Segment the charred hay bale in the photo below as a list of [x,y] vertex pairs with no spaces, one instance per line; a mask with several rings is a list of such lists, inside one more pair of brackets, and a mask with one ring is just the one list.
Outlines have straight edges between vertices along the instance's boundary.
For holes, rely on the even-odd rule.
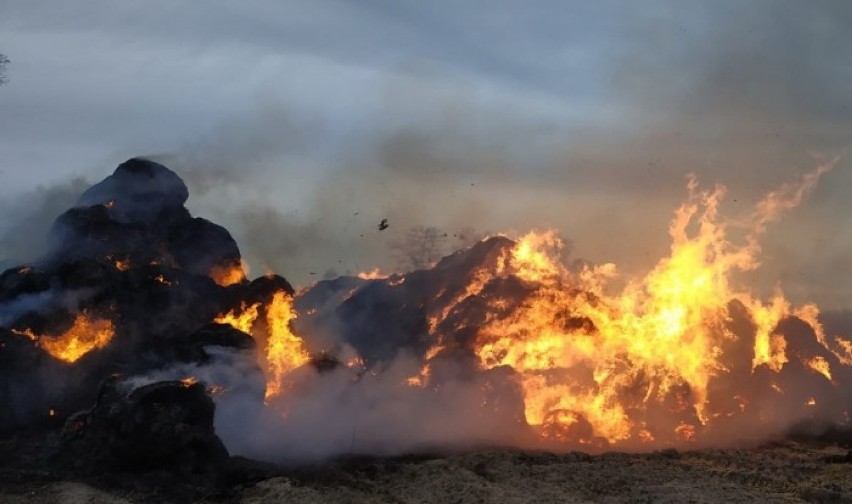
[[55,382],[46,379],[47,375],[60,376],[61,363],[53,362],[28,338],[0,327],[0,406],[0,431],[27,426],[37,426],[48,423],[50,408],[56,398],[57,391]]
[[132,158],[119,165],[113,174],[86,190],[77,203],[82,206],[102,205],[108,207],[116,220],[122,222],[143,222],[150,223],[162,219],[164,213],[177,211],[179,214],[189,195],[187,187],[178,175],[163,165],[143,158]]
[[128,394],[124,391],[122,379],[113,377],[104,384],[94,408],[70,417],[63,432],[63,443],[60,460],[76,468],[96,471],[103,469],[133,471],[165,471],[189,478],[214,478],[219,471],[226,467],[229,455],[221,440],[215,434],[213,424],[215,405],[200,383],[188,385],[178,381],[157,382],[137,388]]
[[[193,348],[197,349],[201,352],[205,352],[204,348],[212,346],[226,347],[241,350],[253,351],[257,347],[255,340],[249,335],[239,330],[234,328],[230,324],[209,323],[194,333],[188,338]],[[205,362],[209,357],[208,353],[199,354],[202,359],[197,362]]]
[[189,272],[202,275],[207,275],[215,268],[221,268],[225,269],[241,267],[241,255],[237,244],[231,235],[224,227],[200,217],[177,221],[167,228],[165,239],[166,247],[176,262],[177,266]]
[[246,286],[238,290],[240,300],[247,304],[262,303],[268,303],[269,301],[276,292],[284,292],[291,296],[295,293],[292,285],[284,278],[276,274],[271,274],[258,277]]
[[8,269],[0,275],[0,303],[4,303],[20,296],[45,291],[50,288],[50,281],[49,276],[44,273],[29,266],[21,266]]
[[51,251],[45,261],[49,264],[57,264],[76,257],[110,257],[138,265],[154,262],[163,262],[196,274],[207,275],[213,267],[231,267],[240,264],[240,253],[237,244],[226,229],[205,219],[192,217],[183,205],[188,197],[188,189],[179,176],[161,164],[142,159],[131,159],[119,166],[114,173],[87,190],[78,201],[78,206],[67,211],[58,218],[51,231]]

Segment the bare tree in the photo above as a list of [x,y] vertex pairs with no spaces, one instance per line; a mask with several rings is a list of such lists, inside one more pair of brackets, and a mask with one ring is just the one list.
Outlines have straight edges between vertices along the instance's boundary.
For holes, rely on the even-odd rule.
[[6,76],[6,70],[7,66],[10,62],[9,58],[4,55],[5,54],[0,53],[0,85],[5,84],[8,80]]
[[414,270],[428,267],[438,258],[443,249],[442,245],[447,237],[446,233],[442,233],[435,227],[416,226],[408,230],[402,239],[391,244],[392,252],[401,268],[405,270]]
[[391,252],[397,263],[397,267],[404,271],[416,270],[430,267],[438,260],[459,248],[468,247],[477,241],[476,234],[472,228],[465,228],[452,234],[442,231],[435,227],[416,226],[409,229],[402,238],[391,243]]

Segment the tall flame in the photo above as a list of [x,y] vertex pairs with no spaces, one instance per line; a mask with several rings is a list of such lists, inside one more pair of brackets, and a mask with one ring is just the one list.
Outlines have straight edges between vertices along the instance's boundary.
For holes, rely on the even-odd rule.
[[[643,278],[630,282],[614,296],[606,292],[607,281],[616,275],[615,265],[607,264],[571,272],[559,263],[560,241],[553,232],[531,233],[519,240],[513,248],[508,272],[536,287],[533,295],[508,316],[485,323],[476,336],[475,351],[483,367],[511,366],[519,375],[524,394],[527,422],[561,438],[583,419],[592,425],[593,436],[611,442],[659,437],[659,433],[647,430],[640,418],[654,405],[696,420],[692,423],[683,420],[674,427],[674,439],[695,440],[700,428],[711,420],[708,405],[710,380],[729,372],[723,350],[738,338],[729,328],[731,302],[738,302],[748,310],[755,328],[752,367],[764,366],[777,373],[788,361],[784,336],[773,333],[781,319],[795,315],[811,327],[820,343],[839,358],[845,357],[827,344],[813,304],[794,309],[779,291],[768,304],[732,286],[732,273],[757,268],[760,249],[757,238],[780,213],[797,205],[819,177],[833,166],[837,158],[804,177],[799,185],[786,185],[760,202],[749,219],[734,224],[723,222],[717,211],[726,191],[723,186],[700,192],[695,177],[689,178],[689,200],[676,210],[668,232],[672,240],[671,253]],[[745,232],[745,244],[737,246],[727,238],[728,225],[739,225]],[[830,379],[830,370],[824,358],[814,358],[804,364]],[[848,346],[838,339],[838,343],[848,354]],[[574,441],[592,441],[588,436]]]
[[267,308],[268,337],[266,354],[268,370],[266,398],[268,400],[281,394],[285,387],[286,378],[289,373],[308,362],[309,356],[301,339],[291,331],[291,322],[297,316],[292,304],[292,297],[283,292],[276,292]]
[[243,304],[239,308],[220,315],[213,320],[218,323],[228,324],[237,329],[252,335],[258,341],[265,341],[265,356],[267,380],[266,399],[268,401],[284,392],[288,374],[309,361],[309,355],[301,339],[291,331],[291,323],[297,316],[292,304],[292,297],[284,291],[276,291],[268,304],[263,307],[266,313],[266,333],[261,332],[256,323],[260,315],[261,303],[249,305]]

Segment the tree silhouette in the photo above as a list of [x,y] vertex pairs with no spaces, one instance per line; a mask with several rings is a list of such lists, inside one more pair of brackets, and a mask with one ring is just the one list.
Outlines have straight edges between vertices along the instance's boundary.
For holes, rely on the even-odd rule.
[[10,62],[9,58],[2,53],[0,53],[0,85],[5,84],[8,80],[6,76],[6,70],[7,66]]

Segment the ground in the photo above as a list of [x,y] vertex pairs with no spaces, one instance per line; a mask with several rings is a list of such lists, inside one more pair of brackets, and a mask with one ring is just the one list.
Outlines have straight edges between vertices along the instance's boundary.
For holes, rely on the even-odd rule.
[[644,454],[609,453],[593,456],[582,453],[558,454],[509,450],[485,450],[446,456],[410,456],[390,458],[351,457],[309,467],[279,468],[254,481],[243,481],[223,491],[199,492],[169,499],[153,488],[118,486],[94,480],[55,480],[47,471],[23,473],[8,466],[0,476],[0,503],[78,503],[83,504],[157,502],[168,500],[201,502],[290,503],[334,502],[339,503],[430,503],[635,502],[815,502],[852,503],[852,451],[840,445],[786,442],[748,450],[707,450],[688,452],[667,451]]

